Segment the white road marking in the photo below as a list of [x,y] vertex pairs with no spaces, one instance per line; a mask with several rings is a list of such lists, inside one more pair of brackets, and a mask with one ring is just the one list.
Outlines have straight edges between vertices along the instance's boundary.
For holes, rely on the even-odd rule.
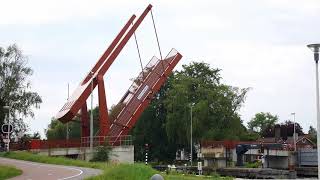
[[[59,179],[57,180],[64,180],[73,178],[81,175],[82,173],[83,175],[83,171],[79,169],[68,167],[61,167],[62,165],[61,166],[49,164],[44,164],[29,162],[24,162],[23,160],[7,159],[5,160],[9,161],[13,161],[19,163],[31,165],[38,166],[46,166],[50,167],[48,166],[59,168],[63,168],[73,170],[79,171],[79,173],[75,175]],[[32,180],[31,178],[30,180]]]
[[57,179],[60,180],[64,180],[73,178],[81,175],[83,172],[82,170],[74,168],[65,167],[65,168],[70,169],[76,170],[80,172],[79,174],[72,176],[63,178],[61,179]]

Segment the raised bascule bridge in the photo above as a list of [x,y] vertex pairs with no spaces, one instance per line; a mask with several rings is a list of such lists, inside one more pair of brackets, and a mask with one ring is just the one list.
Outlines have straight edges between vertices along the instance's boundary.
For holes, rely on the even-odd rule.
[[[100,58],[68,99],[61,109],[56,115],[55,118],[63,123],[73,122],[76,116],[80,116],[81,130],[81,139],[77,140],[35,141],[31,142],[31,149],[38,149],[71,148],[86,148],[90,146],[90,120],[86,101],[90,96],[94,89],[98,86],[99,121],[99,129],[93,138],[94,146],[100,145],[106,141],[113,146],[130,145],[130,139],[129,132],[134,126],[142,113],[146,108],[154,96],[165,82],[167,78],[183,56],[177,50],[173,49],[163,58],[152,11],[152,5],[148,5],[138,19],[133,14]],[[144,67],[125,93],[116,106],[119,110],[114,118],[109,118],[107,102],[103,77],[129,40],[133,35],[139,55],[141,66],[142,66],[140,53],[137,39],[135,33],[137,29],[148,14],[150,13],[152,20],[160,57],[153,56],[145,67]]]

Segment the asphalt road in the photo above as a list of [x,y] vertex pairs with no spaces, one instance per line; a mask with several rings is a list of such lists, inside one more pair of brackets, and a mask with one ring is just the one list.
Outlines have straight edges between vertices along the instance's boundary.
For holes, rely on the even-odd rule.
[[45,164],[26,161],[3,158],[0,157],[0,164],[7,165],[15,166],[17,168],[22,170],[23,174],[19,176],[12,178],[12,180],[81,180],[87,177],[98,175],[102,173],[102,171],[97,169],[86,168],[69,166],[55,165]]

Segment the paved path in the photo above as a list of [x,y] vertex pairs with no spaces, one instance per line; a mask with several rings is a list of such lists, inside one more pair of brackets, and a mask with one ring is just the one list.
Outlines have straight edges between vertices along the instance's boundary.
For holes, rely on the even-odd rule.
[[17,168],[22,170],[23,174],[19,176],[12,178],[12,180],[81,180],[87,177],[98,175],[102,173],[102,171],[97,169],[86,168],[69,166],[55,165],[31,162],[27,161],[17,160],[5,158],[0,158],[0,164],[7,165],[15,166]]

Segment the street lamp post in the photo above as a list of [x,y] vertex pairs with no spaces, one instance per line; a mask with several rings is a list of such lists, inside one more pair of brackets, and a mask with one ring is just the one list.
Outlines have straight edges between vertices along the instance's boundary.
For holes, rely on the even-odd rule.
[[318,70],[319,52],[320,44],[310,44],[306,46],[311,49],[311,50],[314,54],[314,59],[316,67],[316,99],[317,117],[317,148],[318,166],[318,176],[320,179],[320,118],[319,101],[319,83]]
[[191,105],[190,114],[190,118],[191,122],[190,129],[191,130],[190,133],[191,131],[190,136],[190,150],[191,148],[190,153],[190,163],[192,167],[192,150],[193,152],[192,145],[192,111],[193,105]]
[[192,167],[192,162],[193,158],[192,156],[193,148],[192,133],[193,129],[192,126],[193,116],[192,112],[193,114],[193,109],[194,103],[191,103],[190,106],[190,163]]
[[294,125],[293,134],[293,139],[294,147],[294,151],[296,151],[296,125],[295,116],[295,112],[291,113],[292,116],[293,114],[293,121]]

